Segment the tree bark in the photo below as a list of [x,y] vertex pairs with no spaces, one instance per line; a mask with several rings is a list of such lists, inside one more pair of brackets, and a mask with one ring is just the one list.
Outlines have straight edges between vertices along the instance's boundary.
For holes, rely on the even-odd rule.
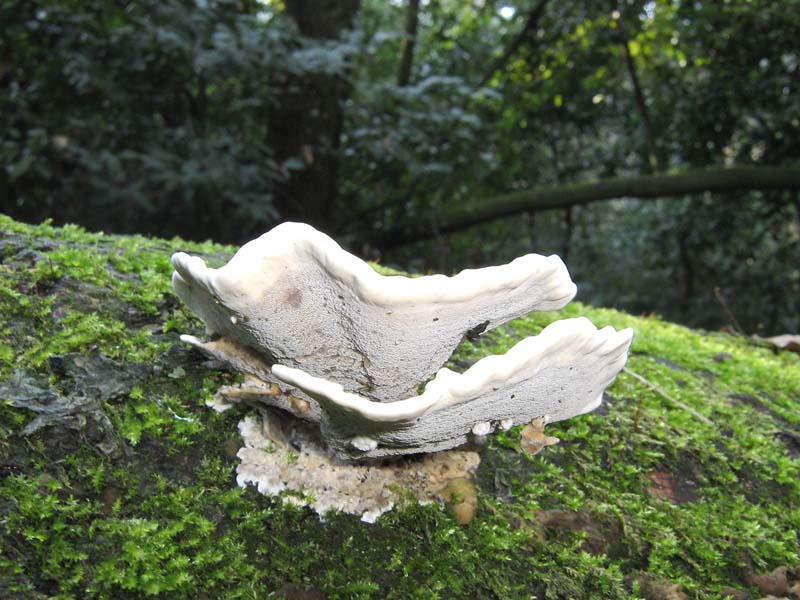
[[[323,230],[331,231],[334,225],[335,205],[338,192],[338,151],[343,121],[343,104],[350,91],[347,79],[338,74],[305,73],[288,81],[278,95],[278,104],[269,117],[269,143],[279,163],[293,158],[303,160],[304,168],[292,172],[288,180],[277,188],[276,207],[283,218],[304,220]],[[296,23],[300,33],[312,43],[335,39],[352,26],[354,18],[359,8],[360,0],[285,0],[286,12]]]
[[398,70],[397,85],[403,87],[409,84],[410,80],[417,34],[420,0],[409,0],[405,31],[405,36],[402,45],[401,59]]
[[481,199],[471,204],[456,207],[437,216],[435,229],[424,224],[418,223],[388,233],[384,232],[372,242],[379,248],[385,249],[404,245],[465,229],[471,226],[528,211],[555,209],[583,205],[604,200],[627,197],[649,199],[700,193],[740,190],[800,189],[800,167],[741,166],[737,167],[711,167],[683,172],[607,179],[594,182],[552,186],[515,192]]
[[642,122],[642,126],[644,130],[647,153],[647,162],[651,172],[657,172],[663,170],[663,162],[657,145],[654,127],[652,121],[634,59],[631,52],[629,40],[620,23],[620,44],[625,60],[626,68],[633,88],[635,101]]

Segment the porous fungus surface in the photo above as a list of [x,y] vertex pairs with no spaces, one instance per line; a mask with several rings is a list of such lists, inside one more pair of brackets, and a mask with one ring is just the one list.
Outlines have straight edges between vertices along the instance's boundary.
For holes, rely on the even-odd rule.
[[[532,456],[519,451],[520,426],[490,437],[477,474],[477,514],[461,526],[449,509],[401,498],[400,505],[370,525],[353,516],[329,512],[323,522],[312,510],[265,497],[235,481],[241,440],[236,426],[251,413],[244,403],[220,414],[204,406],[221,386],[236,383],[233,374],[210,369],[206,358],[176,344],[177,331],[202,334],[202,327],[171,293],[169,255],[177,249],[203,255],[210,264],[221,265],[233,251],[217,245],[91,234],[75,227],[27,226],[0,216],[0,382],[17,381],[0,406],[0,596],[4,598],[270,598],[288,583],[335,598],[640,598],[653,581],[678,587],[691,598],[716,598],[725,586],[758,593],[759,576],[787,566],[789,584],[794,584],[800,562],[800,361],[795,353],[779,352],[725,333],[694,331],[667,322],[574,303],[562,311],[521,318],[460,347],[451,362],[460,369],[487,355],[501,352],[557,319],[586,316],[599,326],[634,327],[635,339],[627,369],[661,389],[661,393],[624,371],[609,390],[601,411],[546,427],[561,442]],[[23,430],[55,403],[63,417],[26,434]],[[665,394],[711,420],[709,424],[667,399]],[[99,427],[104,412],[113,430]]]
[[[474,474],[480,462],[477,452],[469,450],[451,450],[395,460],[360,464],[335,460],[331,457],[316,433],[308,425],[303,432],[296,421],[283,419],[272,411],[262,411],[262,415],[246,417],[238,426],[245,445],[236,453],[241,462],[237,468],[237,482],[241,485],[254,484],[260,492],[272,496],[283,495],[285,500],[301,506],[309,506],[324,518],[331,510],[359,516],[364,522],[373,523],[381,515],[393,509],[396,503],[415,498],[420,504],[429,504],[443,499],[441,492],[455,479],[466,479]],[[282,427],[292,428],[292,440],[288,438]]]

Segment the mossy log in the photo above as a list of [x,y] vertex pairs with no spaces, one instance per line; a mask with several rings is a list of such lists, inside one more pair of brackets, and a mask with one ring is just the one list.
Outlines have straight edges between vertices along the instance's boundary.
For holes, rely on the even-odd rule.
[[461,345],[450,362],[457,370],[539,331],[556,319],[586,315],[599,326],[632,327],[637,331],[628,369],[656,387],[626,372],[619,376],[600,411],[547,427],[561,442],[533,456],[520,451],[520,427],[491,437],[476,478],[475,517],[464,526],[445,507],[409,502],[368,525],[352,515],[331,514],[323,523],[315,513],[236,485],[238,426],[251,409],[242,405],[220,414],[204,406],[218,388],[237,379],[176,340],[178,332],[202,333],[202,327],[171,293],[169,255],[183,249],[220,265],[233,251],[216,245],[89,234],[75,227],[27,226],[0,216],[0,597],[7,598],[491,598],[637,598],[665,593],[717,599],[723,589],[788,593],[800,574],[800,360],[796,353],[775,351],[726,333],[694,331],[661,320],[575,304],[561,311],[522,318]]

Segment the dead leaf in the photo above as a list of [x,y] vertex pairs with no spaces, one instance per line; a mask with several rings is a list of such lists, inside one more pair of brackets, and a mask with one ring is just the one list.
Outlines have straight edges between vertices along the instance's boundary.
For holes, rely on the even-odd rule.
[[777,567],[771,574],[752,574],[750,577],[750,582],[757,587],[762,594],[777,596],[787,596],[789,589],[787,575],[787,567]]
[[780,336],[766,337],[766,338],[756,335],[753,336],[754,339],[760,342],[766,343],[775,347],[781,350],[787,350],[800,353],[800,335],[785,334]]
[[720,589],[720,598],[727,600],[752,600],[751,595],[747,591],[732,587],[728,586]]
[[697,501],[693,482],[675,474],[663,471],[652,471],[646,474],[649,481],[646,489],[650,496],[662,500],[666,500],[678,504],[683,504],[689,502]]
[[546,422],[544,417],[538,417],[532,420],[530,424],[525,426],[521,431],[520,448],[527,454],[534,455],[541,451],[544,447],[556,444],[560,442],[560,438],[544,435],[544,429]]
[[603,526],[595,519],[591,513],[585,510],[572,511],[562,510],[540,510],[535,513],[535,519],[543,528],[552,532],[566,531],[573,532],[584,532],[583,547],[589,552],[594,555],[606,554],[609,550],[610,546],[619,542],[620,534],[620,527],[617,521]]
[[674,584],[667,580],[648,574],[643,573],[634,576],[634,579],[639,583],[641,595],[647,600],[688,600],[688,596],[683,592],[679,584]]

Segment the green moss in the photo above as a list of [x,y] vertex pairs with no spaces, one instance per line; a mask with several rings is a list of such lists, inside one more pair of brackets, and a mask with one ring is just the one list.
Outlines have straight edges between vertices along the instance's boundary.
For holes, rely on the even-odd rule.
[[[67,387],[49,357],[70,352],[103,354],[121,362],[156,366],[124,394],[103,403],[128,452],[111,461],[87,437],[44,429],[28,437],[20,432],[35,414],[6,404],[0,407],[0,576],[5,596],[24,598],[267,598],[286,582],[321,590],[330,598],[636,598],[639,592],[631,574],[642,572],[680,584],[690,598],[716,598],[722,586],[748,587],[748,568],[759,572],[800,564],[800,460],[792,438],[800,429],[800,361],[795,353],[775,353],[744,338],[721,333],[692,331],[653,317],[638,317],[574,303],[562,311],[522,318],[460,347],[452,361],[457,369],[490,353],[499,353],[558,318],[586,316],[599,326],[633,327],[636,335],[628,368],[713,422],[706,424],[627,372],[617,377],[602,411],[547,427],[563,441],[533,457],[518,453],[519,428],[493,436],[479,472],[480,506],[477,518],[460,528],[445,509],[410,502],[369,525],[347,515],[330,515],[323,523],[312,513],[235,486],[236,425],[247,412],[241,407],[219,415],[203,405],[232,375],[208,370],[200,359],[177,345],[177,332],[202,334],[202,325],[171,295],[169,254],[179,249],[200,253],[219,263],[234,250],[220,246],[87,233],[78,227],[25,226],[0,215],[0,229],[13,244],[4,246],[0,275],[0,380],[21,367],[47,376],[57,391]],[[542,515],[562,513],[582,518],[580,526],[548,525]],[[38,257],[25,260],[14,254],[13,243],[32,249]]]

